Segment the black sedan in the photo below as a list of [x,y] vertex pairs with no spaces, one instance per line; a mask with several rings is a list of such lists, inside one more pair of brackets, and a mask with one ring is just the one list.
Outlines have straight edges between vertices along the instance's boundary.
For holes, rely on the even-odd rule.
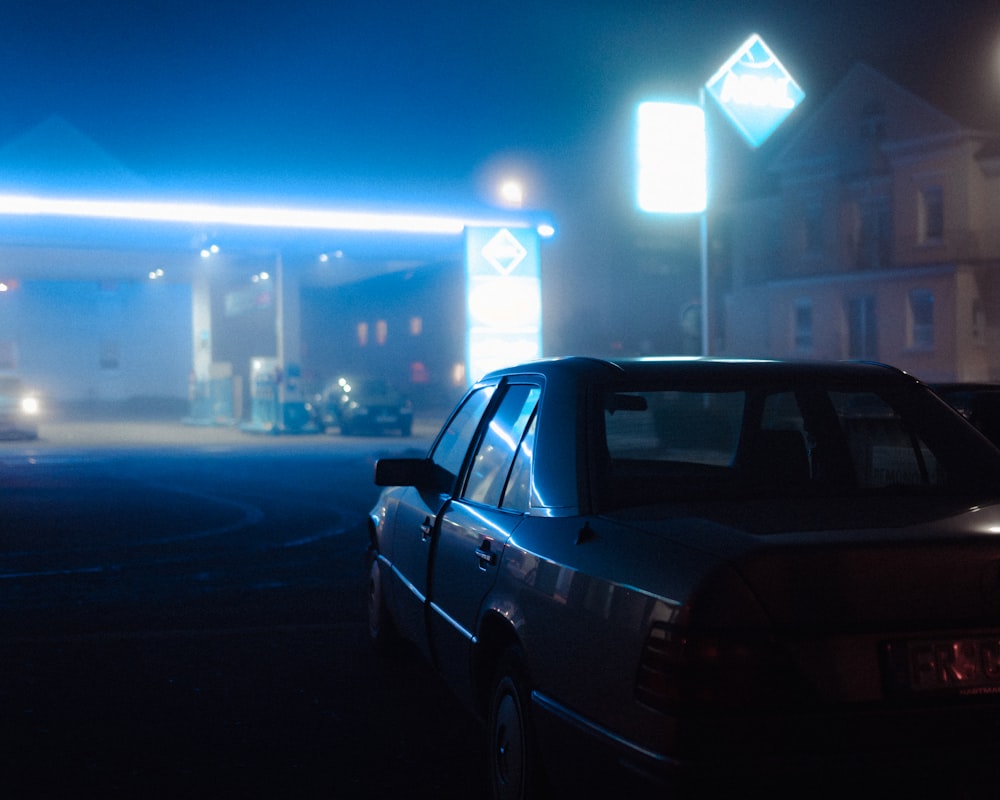
[[[894,368],[872,364],[668,359],[607,361],[568,357],[490,373],[465,395],[424,458],[382,458],[375,466],[375,482],[385,488],[370,516],[369,623],[373,643],[388,652],[404,639],[416,645],[487,724],[491,780],[498,798],[525,798],[551,787],[587,792],[609,781],[620,793],[633,784],[709,796],[729,785],[796,785],[794,795],[814,797],[832,778],[888,776],[887,790],[903,791],[895,779],[922,770],[967,778],[1000,758],[1000,455],[965,419],[918,380]],[[788,784],[790,774],[823,779]]]
[[394,384],[383,379],[371,378],[351,378],[341,377],[327,385],[316,402],[315,424],[322,430],[337,426],[343,435],[397,433],[405,437],[411,436],[413,421],[413,404]]
[[932,384],[932,388],[944,399],[958,410],[995,444],[1000,445],[1000,384],[972,382]]

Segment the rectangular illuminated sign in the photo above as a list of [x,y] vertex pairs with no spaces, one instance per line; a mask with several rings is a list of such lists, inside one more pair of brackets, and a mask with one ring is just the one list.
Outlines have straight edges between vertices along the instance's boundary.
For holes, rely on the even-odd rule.
[[698,213],[704,211],[707,201],[707,150],[704,113],[700,106],[661,102],[643,102],[637,108],[637,198],[639,209],[652,213]]
[[541,290],[538,234],[533,228],[466,228],[467,316],[467,379],[473,383],[491,370],[539,358],[541,354]]

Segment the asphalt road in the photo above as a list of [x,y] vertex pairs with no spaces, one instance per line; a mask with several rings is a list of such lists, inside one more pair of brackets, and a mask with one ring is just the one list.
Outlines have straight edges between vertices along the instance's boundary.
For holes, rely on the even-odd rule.
[[393,798],[397,797],[474,798],[484,796],[483,730],[417,657],[385,661],[371,654],[365,639],[363,597],[364,515],[376,497],[370,470],[377,454],[425,449],[435,424],[419,427],[412,439],[253,435],[230,429],[193,428],[169,422],[134,424],[54,424],[43,428],[39,442],[0,442],[0,796],[7,798],[127,797],[132,798]]

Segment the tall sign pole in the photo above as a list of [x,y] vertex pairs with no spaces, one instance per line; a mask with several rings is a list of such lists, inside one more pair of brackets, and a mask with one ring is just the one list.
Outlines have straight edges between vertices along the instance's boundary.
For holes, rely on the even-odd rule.
[[[700,93],[702,108],[706,91],[713,97],[729,120],[752,148],[757,148],[769,137],[804,98],[804,93],[759,35],[753,34],[740,46],[710,79]],[[702,355],[711,355],[708,246],[706,210],[702,216],[701,243]]]
[[[711,355],[710,336],[710,310],[708,235],[708,206],[707,201],[700,214],[699,237],[700,283],[700,294],[701,316],[700,324],[701,340],[701,356],[707,356]],[[703,88],[699,93],[699,105],[704,115],[705,97],[705,92]],[[708,178],[706,174],[706,193],[707,191]],[[706,160],[706,173],[708,168],[707,159]]]

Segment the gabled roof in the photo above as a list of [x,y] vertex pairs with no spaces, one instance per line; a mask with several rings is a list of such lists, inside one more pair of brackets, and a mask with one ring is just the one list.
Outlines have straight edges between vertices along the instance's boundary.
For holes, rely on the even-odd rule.
[[86,190],[112,193],[121,190],[143,189],[147,183],[73,125],[58,115],[53,115],[6,144],[0,147],[0,191],[23,189],[35,192],[51,188],[63,193]]
[[884,148],[926,141],[937,141],[962,135],[966,130],[960,123],[867,65],[859,62],[854,66],[811,115],[797,129],[772,163],[772,168],[780,172],[796,170],[807,164],[838,160],[843,168],[845,158],[850,160],[864,142],[863,129],[865,125],[878,127],[879,144]]

